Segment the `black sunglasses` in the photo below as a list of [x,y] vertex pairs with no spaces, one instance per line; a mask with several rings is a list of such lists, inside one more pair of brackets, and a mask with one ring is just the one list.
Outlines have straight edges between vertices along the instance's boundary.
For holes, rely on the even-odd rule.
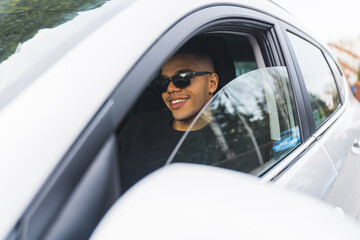
[[171,81],[178,88],[183,88],[190,85],[191,81],[189,80],[194,76],[199,76],[207,74],[213,74],[210,72],[183,72],[185,73],[180,73],[168,78],[161,76],[153,82],[156,88],[159,92],[163,92],[167,91],[167,89]]

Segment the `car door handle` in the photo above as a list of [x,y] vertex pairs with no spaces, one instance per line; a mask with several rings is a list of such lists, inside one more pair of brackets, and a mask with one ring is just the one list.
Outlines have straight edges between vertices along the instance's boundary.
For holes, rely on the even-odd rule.
[[355,139],[351,148],[351,152],[355,154],[360,155],[360,141],[359,134]]

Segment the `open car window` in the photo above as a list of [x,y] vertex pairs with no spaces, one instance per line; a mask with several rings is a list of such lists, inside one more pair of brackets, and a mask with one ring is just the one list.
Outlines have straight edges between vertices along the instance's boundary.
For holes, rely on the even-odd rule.
[[[248,173],[260,176],[300,144],[299,122],[295,110],[294,100],[286,67],[270,67],[252,71],[238,77],[229,83],[218,92],[202,110],[188,130],[184,135],[168,160],[166,164],[177,162],[195,163],[216,166]],[[194,132],[192,126],[202,121],[204,127]]]
[[[267,46],[271,39],[261,40],[252,32],[241,34],[213,31],[209,33],[197,34],[181,46],[173,56],[158,69],[156,76],[152,76],[152,81],[144,90],[126,116],[119,127],[118,142],[121,188],[123,193],[142,178],[172,161],[199,163],[235,169],[243,172],[262,173],[270,159],[280,159],[289,149],[288,144],[295,146],[300,143],[298,120],[294,115],[294,101],[285,67],[273,68],[266,69],[265,66],[276,66],[281,63],[276,61],[275,53]],[[207,84],[179,86],[174,88],[174,76],[179,72],[184,70],[192,72],[215,72],[218,79],[216,88],[209,90],[204,88]],[[194,118],[210,99],[208,106],[212,109],[204,109],[195,122],[196,127],[204,123],[206,127],[189,133],[186,129]],[[186,58],[186,56],[176,55],[179,51],[187,51],[187,47],[190,54],[199,54],[195,62],[191,60],[181,61],[177,58]],[[199,61],[203,61],[203,56],[209,57],[212,62],[213,70],[204,65],[197,66]],[[263,36],[268,30],[258,28],[258,34]],[[206,80],[201,76],[190,81],[198,82]],[[162,88],[161,81],[166,85],[167,91]],[[166,64],[172,65],[164,70]],[[174,123],[183,124],[181,128]],[[260,80],[267,77],[267,81]]]

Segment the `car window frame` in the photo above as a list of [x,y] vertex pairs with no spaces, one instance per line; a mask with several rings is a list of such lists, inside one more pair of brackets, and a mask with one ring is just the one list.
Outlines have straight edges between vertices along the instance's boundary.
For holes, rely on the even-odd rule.
[[[234,7],[235,13],[231,11],[232,6],[221,7],[232,13],[230,15],[219,17],[218,21],[213,20],[210,24],[203,24],[200,28],[193,24],[195,20],[190,20],[191,18],[184,19],[188,24],[192,24],[193,31],[189,31],[189,28],[183,29],[182,35],[189,34],[181,40],[176,34],[176,30],[173,28],[168,31],[165,39],[163,35],[156,44],[152,46],[150,50],[146,52],[139,62],[125,78],[119,83],[129,86],[136,87],[135,80],[143,75],[143,68],[146,69],[147,79],[143,81],[144,88],[157,73],[154,69],[154,64],[160,68],[176,51],[183,44],[192,37],[209,29],[212,24],[216,28],[220,21],[224,23],[233,22],[240,19],[247,20],[253,23],[264,23],[273,25],[265,35],[266,39],[271,39],[267,45],[273,55],[273,61],[265,63],[265,65],[276,66],[284,66],[288,69],[290,83],[294,96],[296,111],[299,121],[301,139],[301,143],[288,155],[279,161],[279,163],[266,171],[262,176],[262,181],[273,181],[283,173],[287,168],[304,154],[308,148],[313,142],[310,132],[306,115],[304,102],[296,72],[288,50],[288,46],[285,41],[280,20],[274,17],[269,14],[263,13],[243,7]],[[124,104],[120,99],[121,95],[126,93],[125,87],[116,90],[112,98],[116,106],[120,103]],[[136,101],[136,96],[132,99],[126,99],[127,109],[115,109],[117,116],[118,113],[125,114]],[[165,45],[166,38],[176,39],[173,43]],[[161,50],[160,44],[164,44],[168,54]],[[136,94],[140,95],[143,89],[136,91]],[[120,126],[121,119],[116,120]],[[180,21],[176,24],[185,24]],[[156,59],[158,57],[164,60]]]
[[[274,57],[272,62],[268,61],[265,65],[274,66],[285,66],[288,70],[290,82],[294,96],[296,111],[297,116],[299,120],[301,139],[300,145],[295,148],[292,153],[280,160],[279,164],[285,161],[285,165],[296,160],[308,147],[311,143],[310,141],[304,142],[310,139],[310,132],[308,128],[308,122],[305,116],[305,109],[297,77],[293,69],[292,61],[285,57],[287,46],[279,39],[283,39],[281,28],[279,20],[269,15],[245,8],[241,8],[244,13],[239,12],[232,16],[222,20],[225,23],[234,22],[234,20],[245,19],[253,23],[264,23],[272,25],[268,30],[269,30],[264,36],[271,41],[267,45]],[[136,72],[141,70],[140,64],[143,66],[141,67],[152,65],[157,62],[153,53],[157,52],[162,57],[160,50],[157,49],[158,45],[147,54],[148,59],[142,59],[147,61],[146,62],[142,62],[138,65],[136,67],[134,75],[128,77],[130,78],[125,80],[129,84],[137,78],[135,77],[141,77]],[[174,52],[184,43],[193,36],[206,30],[209,30],[210,26],[208,25],[204,25],[193,32],[177,44],[171,44],[172,48],[171,54],[165,57],[163,61],[158,65],[159,69]],[[283,167],[274,165],[261,176],[267,181],[272,180],[283,171]],[[124,88],[119,90],[114,97],[120,96],[122,91],[125,92]],[[219,22],[214,21],[210,24],[216,28]],[[149,75],[148,79],[150,79],[156,75]],[[231,30],[231,26],[229,29],[220,29],[223,30]],[[169,44],[165,47],[169,50]],[[134,104],[136,99],[131,103]],[[252,16],[250,20],[248,16]],[[138,91],[139,94],[142,91]]]
[[[300,30],[282,21],[282,29],[284,37],[289,49],[290,53],[295,69],[297,77],[299,81],[304,101],[308,123],[311,135],[318,137],[322,135],[333,123],[339,116],[344,109],[344,100],[338,86],[339,82],[334,73],[334,71],[330,65],[326,56],[328,55],[330,57],[332,56],[319,42],[307,34]],[[334,82],[337,89],[338,94],[340,102],[338,108],[316,129],[315,121],[313,117],[311,105],[310,100],[305,84],[301,70],[295,53],[289,38],[288,33],[291,33],[315,46],[319,49],[329,68],[333,77]],[[338,69],[338,70],[342,76],[342,72]],[[336,65],[337,67],[336,61],[334,61]]]
[[[343,81],[344,75],[338,63],[333,56],[329,51],[325,49],[325,50],[323,53],[328,64],[334,77],[336,85],[338,90],[340,101],[341,104],[344,105],[346,100],[345,95],[345,85]],[[338,75],[334,72],[338,72],[340,76],[336,76]],[[330,61],[333,63],[334,67],[332,65],[330,62]]]

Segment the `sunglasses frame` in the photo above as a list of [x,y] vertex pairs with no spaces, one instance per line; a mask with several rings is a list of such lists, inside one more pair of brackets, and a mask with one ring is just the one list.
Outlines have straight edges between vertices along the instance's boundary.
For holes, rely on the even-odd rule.
[[162,93],[166,91],[167,90],[170,83],[171,82],[178,88],[183,88],[189,86],[191,83],[191,78],[194,76],[201,76],[207,74],[212,74],[212,73],[207,71],[204,71],[200,72],[185,72],[176,74],[171,77],[166,78],[161,76],[158,78],[153,82],[155,87],[158,91]]

